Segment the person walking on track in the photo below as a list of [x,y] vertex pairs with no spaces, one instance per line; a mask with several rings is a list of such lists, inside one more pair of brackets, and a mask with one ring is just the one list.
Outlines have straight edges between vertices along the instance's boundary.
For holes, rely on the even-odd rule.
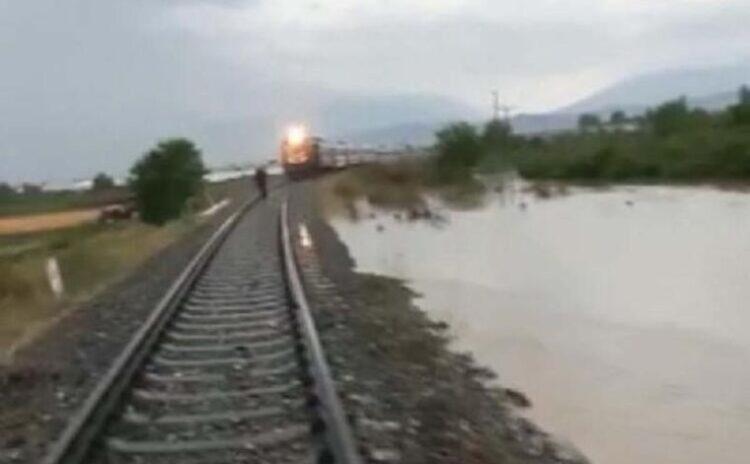
[[256,169],[255,175],[255,179],[257,187],[261,194],[262,198],[267,198],[267,174],[263,166]]

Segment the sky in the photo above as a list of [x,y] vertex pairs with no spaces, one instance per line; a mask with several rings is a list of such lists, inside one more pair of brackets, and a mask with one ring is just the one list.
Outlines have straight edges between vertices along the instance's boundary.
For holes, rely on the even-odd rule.
[[[750,58],[750,2],[739,0],[107,0],[0,0],[0,181],[75,179],[103,171],[122,176],[136,158],[162,137],[195,136],[209,165],[269,159],[280,130],[288,121],[309,119],[346,98],[372,99],[416,96],[445,99],[470,114],[489,114],[490,91],[497,88],[503,101],[527,112],[554,110],[627,77],[662,69],[719,65]],[[243,127],[247,127],[247,142],[238,142]]]

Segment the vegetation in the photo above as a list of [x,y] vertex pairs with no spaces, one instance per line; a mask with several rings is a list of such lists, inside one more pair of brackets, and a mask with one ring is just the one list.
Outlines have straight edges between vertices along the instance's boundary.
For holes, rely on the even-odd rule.
[[98,173],[94,178],[92,184],[92,190],[96,191],[100,191],[110,189],[116,186],[113,178],[109,176],[104,173]]
[[473,173],[510,169],[518,171],[524,177],[536,179],[555,179],[629,181],[653,181],[663,179],[692,181],[697,180],[750,180],[750,89],[743,87],[739,93],[738,103],[724,111],[713,113],[689,107],[685,98],[668,101],[649,111],[642,117],[629,119],[623,111],[614,111],[605,125],[597,114],[583,114],[579,120],[579,131],[542,137],[524,137],[512,135],[508,126],[500,130],[501,121],[491,121],[485,128],[485,135],[491,128],[493,136],[478,136],[474,127],[464,123],[453,124],[437,133],[435,164],[439,170],[453,171],[441,174],[440,179],[465,178]]
[[183,213],[190,198],[200,193],[203,188],[203,177],[206,171],[202,161],[200,152],[193,143],[185,139],[171,139],[160,143],[140,159],[132,168],[129,183],[135,197],[137,207],[143,222],[159,225],[178,217]]
[[[15,235],[0,235],[0,364],[7,355],[9,348],[23,337],[34,333],[36,329],[55,319],[64,307],[75,306],[125,275],[149,257],[173,241],[194,229],[202,220],[193,216],[189,216],[160,228],[135,221],[108,223],[90,223],[64,229]],[[232,179],[206,186],[206,195],[215,199],[228,198],[240,198],[246,195],[248,179]],[[67,293],[60,302],[54,299],[45,274],[46,259],[54,256],[58,260]],[[90,191],[75,194],[84,198],[94,197]]]
[[[60,307],[77,303],[86,299],[125,274],[154,253],[192,228],[192,222],[180,221],[165,227],[154,227],[135,222],[108,225],[94,224],[58,231],[34,234],[30,236],[0,237],[0,355],[22,336],[59,314]],[[52,256],[57,257],[63,278],[66,292],[63,301],[56,301],[51,293],[44,270],[46,260]]]
[[9,184],[5,183],[0,183],[0,199],[4,199],[8,197],[10,197],[16,194],[16,192]]
[[581,131],[586,131],[599,128],[601,124],[601,121],[598,115],[594,114],[586,113],[579,116],[578,122],[578,126]]
[[18,193],[10,187],[8,191],[4,189],[0,186],[0,217],[28,215],[58,212],[70,210],[94,208],[114,203],[125,201],[130,195],[125,187],[115,187],[111,189],[96,191],[92,190],[86,191],[45,191],[29,194]]
[[442,182],[452,182],[464,180],[470,177],[473,170],[483,155],[483,146],[479,135],[474,126],[464,122],[448,126],[436,133],[436,140],[437,156],[435,160],[435,172],[437,179]]

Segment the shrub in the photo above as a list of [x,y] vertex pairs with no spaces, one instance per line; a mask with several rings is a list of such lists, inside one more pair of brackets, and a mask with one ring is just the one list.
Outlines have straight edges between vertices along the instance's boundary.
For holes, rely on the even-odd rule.
[[129,184],[136,197],[136,204],[143,221],[149,223],[160,225],[181,215],[189,199],[201,191],[203,184],[203,176],[206,172],[202,161],[200,152],[193,143],[185,139],[174,139],[161,142],[153,149],[146,154],[132,167]]
[[664,103],[648,113],[647,117],[652,126],[655,133],[660,136],[667,136],[678,132],[682,130],[687,126],[687,122],[689,118],[689,111],[687,105],[686,99],[683,97],[676,100]]
[[0,182],[0,197],[5,197],[12,196],[16,194],[16,192],[8,183]]
[[750,125],[750,89],[746,86],[742,86],[739,91],[739,100],[738,104],[732,106],[729,110],[732,122],[737,125]]
[[98,173],[93,180],[91,189],[95,191],[105,190],[113,188],[115,185],[114,179],[104,173]]
[[471,170],[477,165],[483,154],[483,147],[476,129],[468,123],[462,122],[447,126],[436,134],[437,141],[436,146],[437,157],[435,167],[438,180],[451,182],[465,180],[471,177]]
[[601,120],[598,115],[591,113],[580,114],[578,121],[578,125],[579,129],[584,132],[589,131],[593,129],[598,129],[601,125]]

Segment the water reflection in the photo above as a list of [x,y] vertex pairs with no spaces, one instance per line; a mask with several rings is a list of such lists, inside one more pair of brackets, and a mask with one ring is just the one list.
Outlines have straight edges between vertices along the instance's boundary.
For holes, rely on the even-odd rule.
[[513,185],[489,196],[484,209],[458,212],[442,209],[450,225],[437,229],[421,222],[400,221],[387,214],[357,223],[337,219],[335,226],[350,247],[360,269],[409,279],[415,290],[424,295],[419,304],[435,316],[450,323],[459,349],[472,351],[479,361],[496,369],[502,384],[527,392],[534,405],[529,414],[548,429],[572,440],[596,462],[617,464],[644,463],[747,463],[742,446],[750,436],[750,316],[749,308],[750,195],[704,188],[620,187],[602,191],[571,189],[563,195],[540,195],[523,185]]

